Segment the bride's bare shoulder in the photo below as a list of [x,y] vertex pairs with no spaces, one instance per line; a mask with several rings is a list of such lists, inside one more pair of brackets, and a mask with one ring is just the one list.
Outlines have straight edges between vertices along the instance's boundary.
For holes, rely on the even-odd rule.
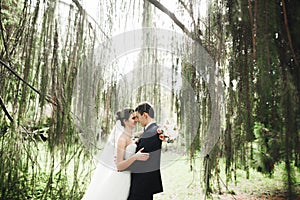
[[126,145],[126,135],[125,134],[121,134],[118,140],[118,145]]

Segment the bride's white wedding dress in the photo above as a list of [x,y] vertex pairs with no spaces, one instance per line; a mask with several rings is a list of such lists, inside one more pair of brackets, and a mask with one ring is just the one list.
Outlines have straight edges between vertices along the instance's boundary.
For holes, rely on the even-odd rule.
[[[93,175],[92,179],[84,196],[82,200],[127,200],[129,192],[130,184],[130,172],[128,171],[118,172],[115,167],[109,166],[100,161]],[[132,143],[126,147],[125,160],[134,154],[135,154],[136,147],[136,143]]]

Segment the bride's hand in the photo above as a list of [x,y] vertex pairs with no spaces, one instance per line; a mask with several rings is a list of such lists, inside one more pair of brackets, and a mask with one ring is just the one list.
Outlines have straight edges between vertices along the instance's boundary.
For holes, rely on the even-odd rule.
[[143,161],[144,161],[148,160],[149,156],[149,153],[145,153],[141,152],[145,149],[143,148],[142,148],[134,155],[136,159],[136,160]]

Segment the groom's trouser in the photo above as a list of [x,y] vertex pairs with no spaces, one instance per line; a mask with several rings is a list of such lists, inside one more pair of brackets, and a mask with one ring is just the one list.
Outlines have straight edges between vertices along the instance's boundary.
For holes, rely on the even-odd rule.
[[153,200],[153,194],[148,195],[138,194],[134,194],[130,193],[128,199],[126,200]]

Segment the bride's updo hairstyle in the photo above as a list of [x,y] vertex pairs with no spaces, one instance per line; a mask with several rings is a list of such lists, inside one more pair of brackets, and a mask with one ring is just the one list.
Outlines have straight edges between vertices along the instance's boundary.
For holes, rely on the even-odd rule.
[[121,111],[118,111],[117,114],[116,120],[120,120],[121,124],[124,128],[124,125],[125,127],[124,120],[128,120],[130,117],[130,116],[134,111],[134,110],[130,108],[126,108]]

